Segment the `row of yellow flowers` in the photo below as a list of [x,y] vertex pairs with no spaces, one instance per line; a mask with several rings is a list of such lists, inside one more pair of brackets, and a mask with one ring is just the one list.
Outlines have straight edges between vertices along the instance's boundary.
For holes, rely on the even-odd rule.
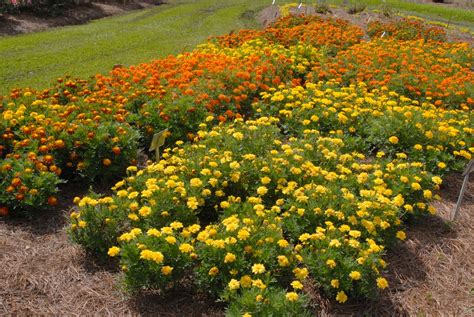
[[384,249],[396,239],[406,239],[401,222],[406,216],[435,212],[428,204],[442,180],[426,171],[423,162],[409,162],[404,155],[389,159],[368,157],[354,150],[344,135],[322,136],[322,132],[310,128],[303,130],[300,138],[283,136],[280,126],[283,122],[272,116],[249,121],[238,119],[233,123],[211,128],[213,118],[209,117],[207,123],[202,123],[195,142],[187,145],[180,142],[165,151],[162,159],[143,170],[129,167],[129,176],[115,185],[113,195],[105,197],[92,196],[77,199],[78,210],[72,214],[71,235],[75,241],[96,252],[105,252],[120,259],[126,283],[131,289],[150,288],[164,290],[178,284],[184,276],[191,277],[197,288],[230,301],[229,311],[247,312],[264,315],[277,310],[303,312],[308,300],[301,289],[310,280],[342,303],[350,296],[371,295],[376,288],[386,288],[388,284],[382,273],[386,265],[383,259]]

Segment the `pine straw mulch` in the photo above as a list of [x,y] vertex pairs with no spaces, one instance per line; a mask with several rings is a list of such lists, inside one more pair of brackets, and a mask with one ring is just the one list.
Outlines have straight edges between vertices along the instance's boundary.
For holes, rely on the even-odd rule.
[[[222,307],[189,289],[174,291],[164,297],[157,294],[126,295],[120,288],[120,273],[116,271],[115,265],[101,263],[69,241],[66,232],[68,210],[73,194],[83,194],[87,190],[79,190],[75,184],[64,188],[63,206],[35,216],[31,219],[0,219],[0,314],[35,314],[80,315],[90,314],[109,315],[212,316],[222,315]],[[412,315],[423,314],[431,316],[451,315],[468,316],[474,314],[474,250],[472,246],[474,239],[474,181],[470,182],[457,223],[453,224],[446,220],[455,206],[462,180],[459,174],[447,178],[441,192],[443,200],[435,204],[438,210],[437,216],[422,218],[408,224],[407,241],[397,245],[389,251],[387,257],[390,288],[371,300],[350,302],[343,305],[338,305],[318,295],[317,291],[310,290],[316,308],[323,316],[368,314],[373,315]]]

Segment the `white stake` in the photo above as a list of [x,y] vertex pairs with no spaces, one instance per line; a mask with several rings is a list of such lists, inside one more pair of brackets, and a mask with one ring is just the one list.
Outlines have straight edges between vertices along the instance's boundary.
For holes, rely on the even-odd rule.
[[462,175],[464,178],[459,197],[452,217],[452,221],[455,221],[456,219],[461,206],[462,201],[468,182],[470,173],[474,171],[474,159],[471,159]]

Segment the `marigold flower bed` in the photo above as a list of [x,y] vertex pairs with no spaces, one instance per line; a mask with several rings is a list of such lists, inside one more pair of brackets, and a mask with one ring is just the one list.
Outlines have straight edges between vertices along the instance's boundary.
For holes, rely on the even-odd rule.
[[[80,176],[91,180],[117,176],[126,171],[127,176],[113,187],[110,197],[95,193],[76,199],[69,232],[71,238],[92,253],[119,258],[127,290],[153,289],[165,292],[186,280],[200,290],[228,302],[228,315],[310,314],[304,285],[312,283],[328,296],[342,303],[351,298],[367,296],[389,286],[384,276],[386,248],[405,238],[403,224],[406,219],[436,212],[429,202],[436,198],[444,173],[460,170],[474,152],[472,109],[473,100],[472,49],[464,44],[443,42],[442,34],[419,23],[410,23],[403,29],[381,23],[371,25],[372,41],[362,41],[362,30],[344,21],[314,17],[286,17],[263,31],[247,30],[214,38],[194,51],[127,68],[116,68],[108,75],[97,75],[89,80],[60,79],[57,85],[43,92],[19,88],[1,99],[0,138],[0,209],[5,214],[58,203],[54,195],[60,182]],[[161,158],[140,170],[136,165],[137,149],[147,147],[153,133],[169,129],[168,142]],[[380,30],[387,30],[387,36],[380,39]]]

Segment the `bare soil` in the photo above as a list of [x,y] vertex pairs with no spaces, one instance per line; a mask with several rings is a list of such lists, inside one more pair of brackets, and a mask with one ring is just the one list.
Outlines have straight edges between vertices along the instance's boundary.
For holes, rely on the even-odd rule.
[[130,1],[112,0],[101,0],[103,1],[87,4],[83,4],[65,9],[59,16],[43,16],[28,12],[23,12],[12,14],[0,14],[0,36],[13,35],[36,32],[56,27],[71,25],[85,24],[92,20],[98,19],[109,16],[122,14],[131,10],[135,10],[147,8],[157,5],[162,4],[163,0],[134,0]]

